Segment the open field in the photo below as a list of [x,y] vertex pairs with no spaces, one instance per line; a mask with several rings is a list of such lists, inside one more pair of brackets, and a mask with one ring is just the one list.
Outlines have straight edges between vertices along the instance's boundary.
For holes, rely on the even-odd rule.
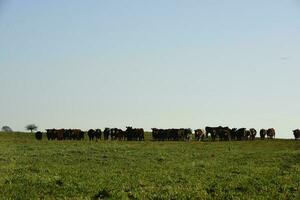
[[145,141],[141,142],[107,141],[94,142],[84,141],[47,141],[44,136],[43,141],[36,141],[31,133],[0,133],[0,199],[35,199],[39,198],[52,199],[95,199],[99,198],[122,199],[300,199],[300,141],[288,140],[267,140],[223,142],[159,142]]

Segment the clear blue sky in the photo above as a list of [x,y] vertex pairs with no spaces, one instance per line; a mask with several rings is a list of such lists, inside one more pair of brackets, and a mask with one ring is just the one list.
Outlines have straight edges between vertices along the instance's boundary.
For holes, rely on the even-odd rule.
[[0,92],[0,126],[9,125],[15,130],[24,130],[25,124],[36,123],[41,131],[47,128],[93,128],[116,127],[123,128],[127,125],[149,129],[153,127],[182,127],[199,128],[208,126],[226,125],[233,127],[276,128],[278,137],[292,138],[292,129],[300,128],[300,78],[300,2],[296,0],[275,1],[271,0],[235,0],[221,1],[213,0],[113,1],[109,0],[71,1],[34,1],[0,0]]

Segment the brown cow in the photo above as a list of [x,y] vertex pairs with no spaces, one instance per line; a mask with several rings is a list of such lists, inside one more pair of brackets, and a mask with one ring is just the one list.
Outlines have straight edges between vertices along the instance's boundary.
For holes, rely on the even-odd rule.
[[253,140],[254,140],[257,133],[257,131],[253,128],[251,128],[250,131],[250,139]]
[[203,129],[196,129],[195,132],[195,140],[200,141],[200,140],[203,141],[204,140],[205,132]]
[[273,128],[269,128],[267,131],[267,136],[270,140],[271,139],[275,138],[275,129]]
[[64,134],[65,130],[63,129],[57,129],[59,130],[55,130],[55,134],[57,138],[57,140],[64,140]]

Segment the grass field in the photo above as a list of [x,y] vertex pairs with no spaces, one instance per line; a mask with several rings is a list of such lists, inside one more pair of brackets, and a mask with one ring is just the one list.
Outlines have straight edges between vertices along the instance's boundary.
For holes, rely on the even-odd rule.
[[300,141],[286,140],[274,140],[238,142],[158,142],[146,141],[142,142],[108,141],[95,142],[83,141],[48,141],[44,138],[40,141],[36,141],[33,135],[26,133],[0,133],[0,199],[99,199],[105,198],[114,199],[300,199]]

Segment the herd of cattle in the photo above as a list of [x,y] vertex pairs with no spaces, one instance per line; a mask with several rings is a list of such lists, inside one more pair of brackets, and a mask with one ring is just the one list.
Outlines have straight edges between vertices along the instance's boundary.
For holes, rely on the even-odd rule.
[[[134,140],[139,141],[144,140],[144,130],[130,127],[126,127],[128,128],[124,131],[120,129],[116,128],[105,128],[102,132],[101,129],[91,129],[86,132],[83,131],[79,129],[46,129],[46,136],[48,140],[84,140],[85,134],[87,134],[90,141],[93,140],[101,140],[103,136],[104,141],[105,140],[125,140],[132,141]],[[39,131],[35,133],[36,139],[40,140],[42,139],[43,133]]]
[[[115,128],[106,128],[102,131],[99,129],[91,129],[86,132],[79,129],[46,129],[46,136],[48,140],[84,140],[84,139],[86,133],[90,141],[95,140],[101,140],[102,138],[105,140],[117,140],[138,141],[142,141],[145,139],[144,134],[144,129],[140,128],[127,127],[125,131],[121,129]],[[203,141],[210,137],[212,141],[219,140],[219,141],[242,140],[253,140],[256,138],[257,132],[254,128],[247,129],[245,128],[233,128],[218,126],[220,127],[205,127],[205,129],[196,129],[194,132],[194,139],[198,141]],[[162,129],[152,128],[152,140],[157,141],[188,141],[193,138],[193,134],[192,129]],[[262,129],[258,132],[261,139],[267,138],[271,139],[275,138],[275,128],[271,128],[267,129]],[[296,140],[300,140],[300,130],[297,129],[292,131]],[[43,133],[39,131],[35,133],[36,140],[42,140]]]
[[[195,137],[194,135],[195,140],[202,141],[209,136],[210,136],[212,141],[215,141],[217,139],[221,141],[238,140],[250,140],[248,139],[254,140],[256,136],[257,132],[254,128],[252,128],[248,130],[245,128],[236,129],[236,128],[231,129],[228,127],[224,127],[218,126],[220,127],[205,127],[205,131],[204,129],[196,129],[194,132]],[[162,141],[169,140],[188,140],[192,137],[192,133],[191,129],[152,129],[152,134],[153,140],[158,140]],[[266,130],[265,129],[261,129],[260,131],[260,135],[261,139],[265,139],[267,137],[271,139],[275,138],[275,129],[271,128]]]

